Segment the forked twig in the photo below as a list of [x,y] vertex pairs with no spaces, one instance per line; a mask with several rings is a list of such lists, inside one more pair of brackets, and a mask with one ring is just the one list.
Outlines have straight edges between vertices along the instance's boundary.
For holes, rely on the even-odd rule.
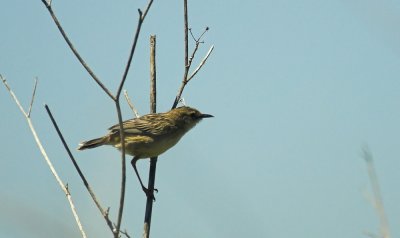
[[[60,32],[68,45],[74,54],[86,70],[92,77],[95,81],[103,90],[115,103],[116,108],[118,116],[118,120],[120,128],[120,140],[124,141],[125,137],[123,128],[122,123],[122,115],[120,105],[120,95],[128,74],[131,64],[135,50],[141,28],[143,22],[152,4],[153,0],[149,0],[146,8],[144,12],[138,9],[139,17],[135,35],[133,41],[131,49],[125,69],[120,83],[115,96],[111,92],[108,88],[105,87],[102,83],[83,59],[75,48],[72,43],[67,36],[52,9],[51,5],[51,1],[42,0],[47,9],[52,17]],[[125,145],[126,144],[122,143],[121,150],[121,161],[122,165],[121,168],[122,170],[121,175],[122,177],[121,182],[120,199],[120,203],[118,211],[116,228],[114,232],[114,238],[119,237],[121,223],[124,206],[125,192],[126,176],[126,172]]]
[[[38,136],[31,120],[30,113],[30,109],[28,113],[24,110],[20,103],[18,99],[7,83],[6,79],[0,75],[0,78],[14,100],[21,112],[24,116],[27,122],[37,145],[51,172],[55,178],[60,187],[66,195],[68,201],[72,212],[79,229],[83,238],[87,237],[84,230],[79,217],[76,210],[72,197],[68,189],[67,185],[65,185],[59,176],[47,154]],[[34,102],[33,96],[32,96],[30,107],[31,108]]]
[[[149,1],[145,10],[144,13],[138,8],[139,17],[135,35],[134,38],[131,49],[125,69],[114,100],[116,106],[120,131],[120,140],[125,142],[125,137],[123,127],[122,115],[120,107],[120,96],[122,89],[127,77],[127,75],[131,66],[131,62],[135,51],[142,24],[152,4],[153,0],[149,0]],[[125,193],[126,177],[126,164],[125,147],[125,143],[122,143],[121,150],[122,176],[121,183],[120,199],[120,203],[117,220],[116,231],[114,234],[114,238],[118,238],[122,221],[122,217],[124,206]]]
[[145,10],[144,13],[139,9],[138,8],[139,16],[136,31],[133,41],[131,49],[126,66],[118,89],[116,94],[116,98],[118,99],[120,95],[124,84],[128,73],[131,66],[131,62],[136,48],[136,46],[140,32],[142,24],[153,2],[153,0],[149,0],[149,1]]
[[205,63],[210,55],[214,48],[214,46],[211,46],[209,50],[206,55],[200,63],[199,65],[193,72],[187,80],[189,82],[197,73],[202,67]]
[[[189,78],[189,71],[192,64],[192,62],[197,51],[199,47],[200,43],[204,43],[201,40],[204,35],[209,29],[209,27],[206,27],[203,33],[196,39],[193,34],[191,30],[191,29],[188,28],[188,13],[187,0],[184,0],[184,56],[184,60],[185,64],[184,69],[184,73],[181,85],[176,96],[172,106],[171,109],[172,109],[176,108],[182,95],[184,89],[189,81],[195,76],[205,63],[214,48],[214,46],[212,46],[200,64],[193,73],[192,73]],[[195,39],[195,47],[190,57],[189,58],[188,43],[188,35],[189,31],[194,41]]]
[[85,61],[81,56],[72,43],[65,32],[60,23],[53,10],[51,5],[51,1],[42,0],[43,4],[45,5],[51,16],[56,25],[63,37],[66,42],[70,48],[71,50],[82,65],[90,75],[95,81],[103,90],[108,96],[114,100],[116,99],[113,95],[100,80],[95,74]]

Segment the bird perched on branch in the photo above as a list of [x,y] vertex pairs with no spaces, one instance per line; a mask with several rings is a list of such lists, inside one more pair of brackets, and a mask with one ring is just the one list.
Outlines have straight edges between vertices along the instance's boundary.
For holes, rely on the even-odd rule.
[[[128,120],[123,122],[124,137],[125,145],[125,153],[134,157],[131,162],[143,190],[147,196],[153,196],[153,191],[150,191],[144,186],[136,167],[136,163],[138,159],[157,157],[172,147],[191,129],[204,118],[214,117],[208,114],[204,114],[193,108],[185,106],[173,109],[165,113],[148,114],[137,118]],[[82,150],[89,149],[104,145],[110,145],[120,150],[122,146],[120,138],[120,125],[116,124],[108,129],[109,133],[102,137],[83,142],[79,144],[78,150]]]

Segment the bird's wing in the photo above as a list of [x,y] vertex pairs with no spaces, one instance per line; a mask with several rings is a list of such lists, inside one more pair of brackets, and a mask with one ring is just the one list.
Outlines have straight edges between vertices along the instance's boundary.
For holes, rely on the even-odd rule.
[[[168,133],[176,128],[176,126],[171,119],[168,118],[159,114],[149,114],[144,116],[137,118],[125,121],[123,123],[124,132],[131,135],[162,135]],[[116,132],[120,130],[119,123],[109,128],[110,132]]]

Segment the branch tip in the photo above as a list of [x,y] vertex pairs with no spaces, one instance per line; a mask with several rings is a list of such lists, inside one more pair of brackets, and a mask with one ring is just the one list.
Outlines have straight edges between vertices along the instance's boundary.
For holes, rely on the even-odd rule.
[[36,76],[35,81],[33,91],[30,104],[27,115],[27,117],[30,117],[31,112],[33,105],[36,91],[37,87],[38,79]]
[[47,8],[51,8],[51,0],[46,1],[48,0],[42,0],[42,1],[45,5]]

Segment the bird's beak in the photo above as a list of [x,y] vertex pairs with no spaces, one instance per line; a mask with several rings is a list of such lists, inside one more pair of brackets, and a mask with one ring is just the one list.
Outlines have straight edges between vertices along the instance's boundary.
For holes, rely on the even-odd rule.
[[200,118],[206,118],[215,117],[213,115],[207,114],[201,114]]

